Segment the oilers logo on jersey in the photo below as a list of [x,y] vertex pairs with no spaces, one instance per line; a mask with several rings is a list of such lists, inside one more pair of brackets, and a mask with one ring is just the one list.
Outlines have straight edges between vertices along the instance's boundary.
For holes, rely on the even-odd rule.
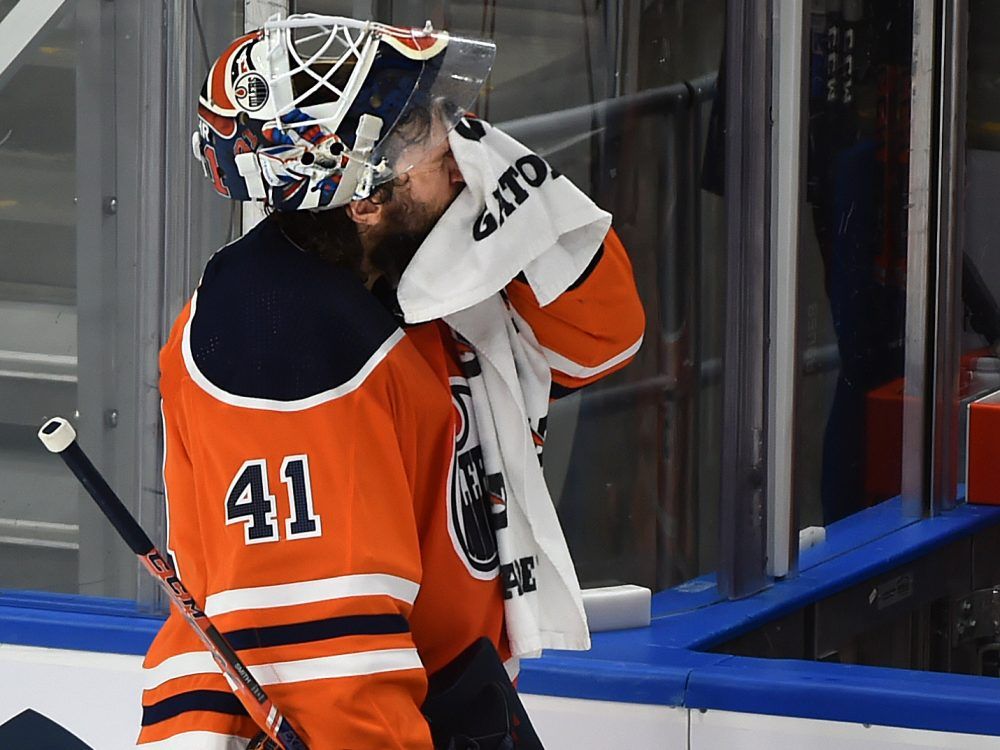
[[472,576],[482,580],[494,579],[498,571],[498,554],[488,503],[485,468],[480,440],[472,409],[472,396],[465,377],[451,377],[450,382],[453,404],[458,414],[455,442],[455,449],[449,486],[448,528],[457,554],[463,560]]

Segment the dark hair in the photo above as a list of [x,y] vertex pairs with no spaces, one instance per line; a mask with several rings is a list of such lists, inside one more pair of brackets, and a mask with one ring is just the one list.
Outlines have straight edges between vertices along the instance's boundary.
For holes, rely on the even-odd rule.
[[335,266],[348,269],[360,276],[360,271],[363,249],[354,223],[343,206],[333,209],[318,211],[305,210],[287,211],[273,211],[272,218],[287,237],[303,250]]
[[[346,206],[323,210],[299,210],[287,211],[268,209],[267,211],[285,235],[304,251],[340,268],[345,268],[361,276],[360,270],[363,253],[355,222],[347,215]],[[392,200],[395,188],[407,182],[408,176],[404,175],[377,187],[369,198],[373,203],[384,204]]]

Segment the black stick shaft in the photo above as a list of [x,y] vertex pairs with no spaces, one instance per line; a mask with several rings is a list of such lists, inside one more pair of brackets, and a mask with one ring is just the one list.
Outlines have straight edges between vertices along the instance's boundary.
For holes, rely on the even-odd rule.
[[[224,673],[253,720],[287,750],[309,750],[303,740],[272,703],[266,693],[233,649],[200,608],[142,528],[76,442],[75,433],[64,418],[56,418],[45,424],[39,434],[49,451],[58,453],[72,472],[91,496],[119,534],[157,580],[189,624],[193,627]],[[65,439],[51,442],[57,435]]]
[[59,454],[133,552],[141,556],[145,556],[154,549],[154,544],[76,442],[75,441]]

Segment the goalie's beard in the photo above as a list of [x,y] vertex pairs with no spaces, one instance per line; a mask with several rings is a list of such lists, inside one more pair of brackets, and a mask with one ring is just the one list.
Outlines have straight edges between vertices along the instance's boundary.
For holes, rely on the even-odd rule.
[[273,215],[283,233],[299,247],[333,265],[350,270],[369,283],[377,276],[382,276],[393,288],[397,287],[404,272],[435,225],[461,190],[461,186],[452,186],[443,203],[434,206],[419,202],[410,195],[407,177],[403,176],[379,187],[370,200],[382,205],[384,215],[376,226],[366,229],[366,242],[362,242],[358,227],[343,207],[319,211],[276,211]]
[[395,288],[406,268],[438,219],[417,208],[393,200],[386,204],[387,213],[366,253],[358,234],[358,228],[342,207],[321,211],[279,211],[272,214],[285,236],[303,250],[335,266],[352,271],[365,281],[373,270]]
[[399,232],[391,233],[379,240],[370,250],[368,258],[370,265],[382,275],[392,288],[397,288],[401,277],[429,232],[429,230],[421,233],[407,232]]
[[385,278],[392,288],[396,288],[404,272],[446,208],[447,204],[439,210],[433,210],[429,207],[415,202],[407,196],[405,191],[397,190],[383,205],[385,214],[368,249],[366,260],[371,268]]

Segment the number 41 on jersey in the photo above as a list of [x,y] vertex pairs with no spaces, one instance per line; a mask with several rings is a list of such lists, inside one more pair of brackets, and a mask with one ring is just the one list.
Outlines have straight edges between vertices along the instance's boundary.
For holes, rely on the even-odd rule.
[[[236,474],[229,488],[226,501],[226,524],[243,523],[246,545],[280,540],[275,496],[271,494],[268,483],[267,463],[265,459],[252,459],[244,462]],[[284,457],[279,476],[288,489],[290,513],[285,523],[285,537],[290,540],[316,537],[322,534],[320,515],[316,514],[314,509],[308,457],[302,454]]]

